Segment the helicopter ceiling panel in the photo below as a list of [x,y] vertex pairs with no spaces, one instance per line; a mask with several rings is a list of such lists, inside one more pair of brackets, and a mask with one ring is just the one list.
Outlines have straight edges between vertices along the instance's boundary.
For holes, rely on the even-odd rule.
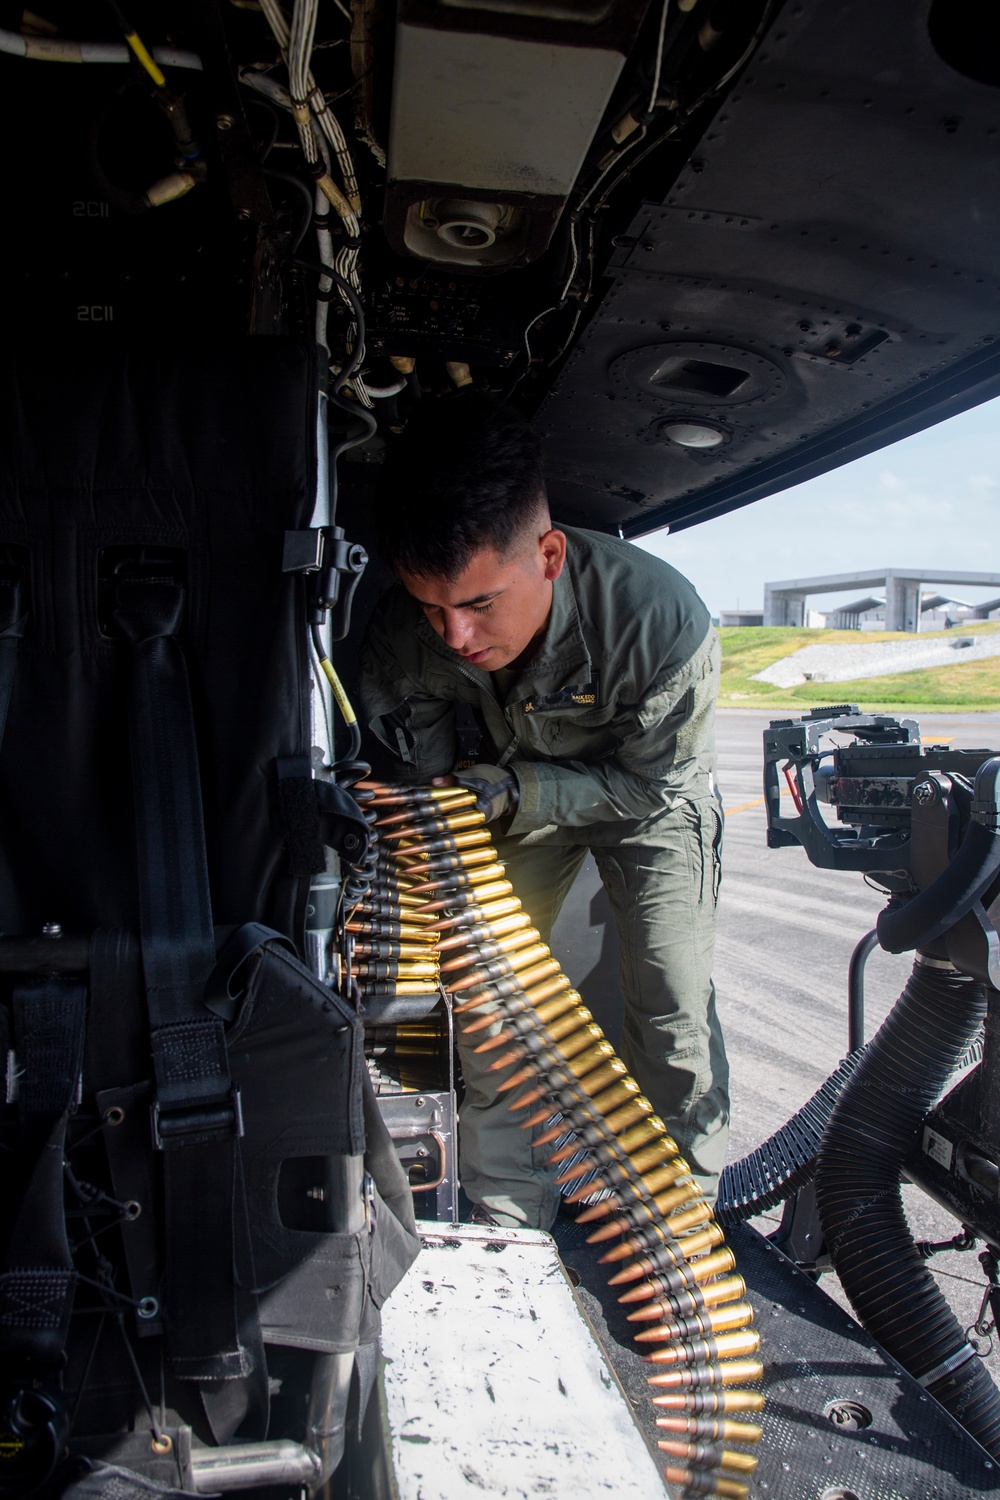
[[[631,171],[645,194],[626,231],[617,235],[606,268],[611,285],[541,408],[554,501],[561,514],[638,535],[657,526],[690,524],[797,482],[1000,392],[1000,69],[975,59],[976,5],[822,2],[783,5],[766,38],[672,181],[661,182],[637,160]],[[585,255],[585,219],[580,217],[578,250]]]

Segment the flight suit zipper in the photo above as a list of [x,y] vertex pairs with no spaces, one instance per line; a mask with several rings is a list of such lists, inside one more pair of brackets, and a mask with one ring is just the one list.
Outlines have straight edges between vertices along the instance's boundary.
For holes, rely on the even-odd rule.
[[507,746],[501,753],[494,735],[494,741],[497,746],[497,766],[505,767],[518,748],[519,741],[507,718],[507,712],[497,698],[491,682],[488,690],[484,690],[482,681],[460,663],[454,663],[456,671],[475,686],[483,704],[488,701],[496,708],[498,718],[507,732]]

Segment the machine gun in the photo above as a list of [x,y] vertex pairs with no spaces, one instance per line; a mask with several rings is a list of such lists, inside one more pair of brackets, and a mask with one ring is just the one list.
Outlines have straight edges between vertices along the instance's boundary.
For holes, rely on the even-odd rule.
[[[921,1260],[936,1247],[915,1246],[903,1213],[897,1184],[906,1174],[962,1222],[964,1243],[986,1242],[980,1258],[989,1283],[976,1331],[985,1332],[1000,1312],[1000,903],[1000,755],[990,750],[924,747],[915,721],[868,713],[847,705],[815,709],[803,718],[773,721],[763,737],[768,847],[800,845],[819,868],[858,871],[890,897],[875,929],[859,942],[852,961],[851,1055],[828,1083],[824,1127],[812,1167],[819,1223],[830,1257],[859,1316],[869,1331],[988,1447],[994,1445],[1000,1428],[1000,1398]],[[879,1033],[862,1049],[863,967],[876,944],[891,952],[917,951],[913,975]],[[795,813],[782,813],[782,780],[787,784]],[[942,1099],[941,1094],[963,1064],[967,1069]]]

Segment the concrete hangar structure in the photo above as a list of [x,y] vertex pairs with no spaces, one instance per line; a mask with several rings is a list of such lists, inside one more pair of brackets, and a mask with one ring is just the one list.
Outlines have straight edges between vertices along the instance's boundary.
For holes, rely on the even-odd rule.
[[[763,622],[765,626],[804,626],[806,618],[806,600],[811,595],[877,587],[885,587],[885,631],[918,632],[921,613],[921,591],[925,584],[955,584],[976,587],[1000,587],[1000,572],[971,572],[924,569],[883,569],[765,583]],[[990,600],[977,607],[987,617],[991,608],[997,608],[1000,600]],[[865,606],[875,601],[864,600]]]

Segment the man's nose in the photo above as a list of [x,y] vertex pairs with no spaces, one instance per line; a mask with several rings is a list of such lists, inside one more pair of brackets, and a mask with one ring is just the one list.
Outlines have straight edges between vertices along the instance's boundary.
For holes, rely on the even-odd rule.
[[460,651],[470,637],[472,629],[472,624],[461,611],[442,611],[442,637],[447,645],[453,650]]

